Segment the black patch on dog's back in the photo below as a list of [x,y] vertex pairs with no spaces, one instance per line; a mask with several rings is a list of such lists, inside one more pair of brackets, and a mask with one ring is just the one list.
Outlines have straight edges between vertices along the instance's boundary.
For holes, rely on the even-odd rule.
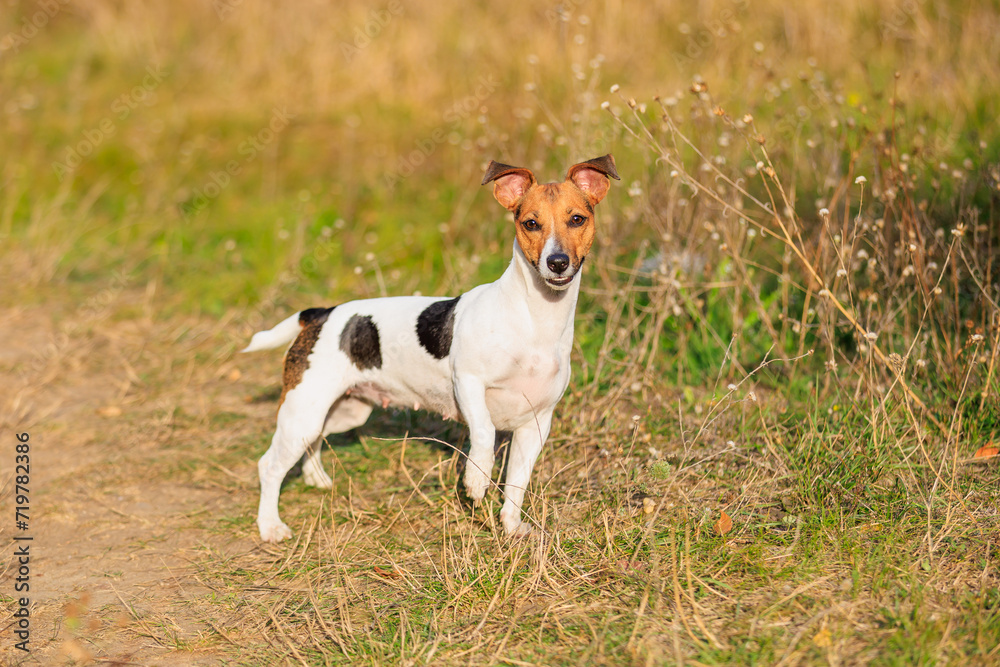
[[460,297],[453,299],[438,301],[427,307],[417,318],[416,331],[421,346],[430,354],[437,359],[443,359],[449,355],[453,337],[454,321],[454,310]]
[[362,370],[381,367],[382,361],[379,332],[371,316],[364,316],[355,314],[346,323],[340,337],[340,348],[348,357],[356,367]]
[[334,307],[327,308],[312,308],[301,311],[299,317],[299,323],[303,328],[310,325],[320,325],[326,322]]

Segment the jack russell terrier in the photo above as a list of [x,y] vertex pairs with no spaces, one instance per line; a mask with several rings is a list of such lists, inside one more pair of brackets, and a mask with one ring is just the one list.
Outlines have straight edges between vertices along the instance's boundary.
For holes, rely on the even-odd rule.
[[580,270],[595,236],[594,207],[607,195],[611,178],[620,180],[611,154],[571,166],[563,183],[538,184],[531,170],[491,162],[482,183],[495,182],[494,197],[514,215],[515,237],[512,263],[495,283],[481,285],[456,298],[412,296],[359,300],[328,308],[312,308],[293,315],[270,330],[256,333],[244,352],[275,348],[292,343],[285,358],[282,390],[273,442],[258,464],[261,492],[257,523],[263,542],[278,542],[292,535],[278,513],[280,486],[289,469],[302,457],[305,483],[322,488],[333,487],[319,460],[323,436],[364,425],[375,405],[426,408],[449,418],[464,420],[470,430],[470,448],[463,482],[473,501],[481,501],[491,483],[496,430],[513,432],[500,517],[507,535],[523,535],[532,530],[521,518],[521,507],[534,464],[548,436],[554,409],[568,387],[575,311],[581,283]]

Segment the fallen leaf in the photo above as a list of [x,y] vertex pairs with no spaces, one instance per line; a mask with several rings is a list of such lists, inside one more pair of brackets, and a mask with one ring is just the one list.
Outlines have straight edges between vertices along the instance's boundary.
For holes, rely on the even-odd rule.
[[979,448],[976,452],[973,458],[978,459],[992,458],[1000,454],[1000,448],[990,443],[991,444]]
[[715,532],[719,535],[724,535],[730,531],[733,527],[733,522],[726,512],[722,511],[719,519],[715,522],[714,527]]
[[393,579],[398,579],[402,576],[395,569],[391,570],[386,570],[382,568],[377,565],[373,565],[373,570],[376,574],[384,578]]
[[829,647],[832,643],[832,634],[829,629],[823,627],[813,638],[813,643],[820,647]]
[[97,412],[100,416],[111,418],[118,417],[122,415],[122,410],[119,406],[111,405],[107,405],[109,406],[104,406],[98,409]]
[[617,561],[617,565],[620,570],[627,573],[629,570],[646,571],[648,568],[648,564],[643,562],[635,562],[630,564],[630,558],[622,558]]

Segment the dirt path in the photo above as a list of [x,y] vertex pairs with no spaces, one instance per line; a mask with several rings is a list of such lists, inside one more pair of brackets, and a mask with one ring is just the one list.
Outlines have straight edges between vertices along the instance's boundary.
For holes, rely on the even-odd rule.
[[[118,322],[75,309],[34,306],[0,310],[0,414],[2,506],[0,537],[5,549],[0,591],[9,610],[16,611],[14,549],[27,544],[30,550],[30,654],[16,649],[14,629],[4,622],[0,658],[4,664],[88,664],[92,661],[125,664],[219,664],[227,654],[211,624],[211,583],[198,573],[206,558],[243,555],[259,548],[246,525],[254,500],[254,453],[242,446],[261,425],[248,417],[271,410],[272,406],[245,402],[246,389],[227,352],[219,356],[219,342],[226,342],[225,323],[180,322],[167,330],[143,317]],[[13,504],[15,433],[30,433],[30,520],[27,532],[15,527]],[[231,517],[240,528],[219,531],[219,518]],[[228,415],[227,428],[218,428],[218,415]],[[14,532],[33,540],[14,542]]]

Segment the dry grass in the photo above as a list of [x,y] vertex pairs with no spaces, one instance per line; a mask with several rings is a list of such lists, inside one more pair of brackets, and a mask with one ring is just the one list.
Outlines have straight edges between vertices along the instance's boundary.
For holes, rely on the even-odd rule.
[[[1000,639],[996,460],[973,457],[1000,430],[997,245],[1000,12],[986,3],[725,1],[631,7],[612,2],[412,5],[408,3],[114,3],[84,0],[55,6],[35,33],[24,27],[43,6],[17,2],[0,19],[0,280],[0,372],[9,391],[0,403],[0,425],[38,439],[33,528],[40,545],[32,656],[14,653],[4,629],[3,658],[16,664],[859,664],[994,664]],[[383,413],[361,431],[329,442],[327,464],[336,488],[321,494],[290,478],[281,499],[295,542],[273,547],[255,541],[256,465],[272,430],[279,357],[235,358],[251,332],[299,308],[378,294],[455,293],[497,276],[509,256],[510,231],[478,181],[488,158],[527,165],[554,178],[567,163],[611,151],[625,179],[601,206],[599,236],[578,312],[574,379],[536,473],[527,508],[540,537],[509,543],[496,531],[497,493],[479,510],[466,506],[458,490],[465,433],[425,414]],[[14,606],[8,566],[0,594]]]

